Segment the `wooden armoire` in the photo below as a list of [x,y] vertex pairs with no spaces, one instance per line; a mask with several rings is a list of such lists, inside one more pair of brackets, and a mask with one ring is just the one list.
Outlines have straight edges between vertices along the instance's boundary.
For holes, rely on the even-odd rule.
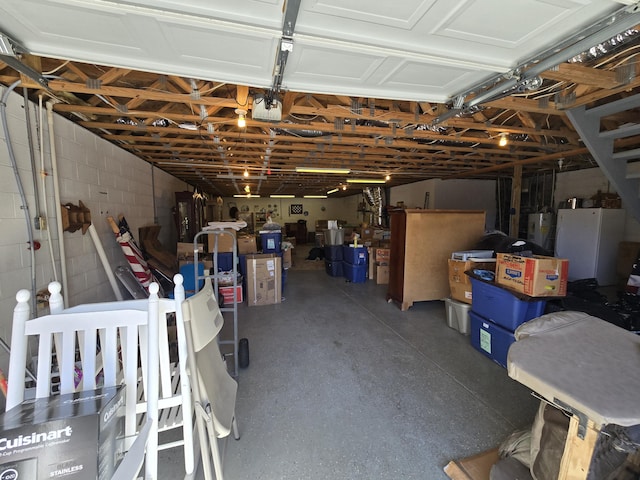
[[403,209],[390,211],[391,235],[389,277],[387,300],[398,302],[404,312],[417,301],[441,300],[449,296],[448,261],[452,252],[471,249],[483,237],[485,226],[485,211]]

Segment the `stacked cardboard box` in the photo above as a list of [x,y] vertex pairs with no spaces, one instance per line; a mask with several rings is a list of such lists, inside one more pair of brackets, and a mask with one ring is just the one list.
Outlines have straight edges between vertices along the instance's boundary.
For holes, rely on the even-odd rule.
[[207,235],[208,239],[208,252],[213,253],[214,251],[216,239],[218,243],[217,248],[217,253],[229,252],[233,252],[234,242],[236,234],[235,230],[231,229],[224,229],[233,234],[233,236],[224,234],[216,235]]
[[[194,243],[177,242],[177,250],[178,268],[180,268],[187,264],[193,264],[194,260]],[[204,269],[208,272],[213,266],[212,256],[205,254],[203,250],[204,246],[203,244],[198,244],[198,261],[204,263]]]
[[569,260],[552,257],[541,256],[525,257],[512,254],[499,253],[497,256],[496,283],[516,292],[522,293],[531,297],[566,296],[569,264]]
[[495,271],[496,267],[496,260],[489,258],[469,258],[465,260],[448,259],[449,275],[449,283],[451,294],[451,298],[457,301],[469,304],[472,304],[472,288],[470,278],[464,272],[476,269]]
[[389,284],[389,272],[390,250],[389,248],[383,248],[377,247],[373,248],[375,269],[375,278],[377,284]]
[[276,304],[281,303],[282,287],[282,262],[280,257],[276,254],[253,254],[246,256],[246,268],[247,304],[250,306],[258,306]]
[[257,253],[257,249],[256,236],[252,235],[237,236],[237,250],[238,254],[248,254]]

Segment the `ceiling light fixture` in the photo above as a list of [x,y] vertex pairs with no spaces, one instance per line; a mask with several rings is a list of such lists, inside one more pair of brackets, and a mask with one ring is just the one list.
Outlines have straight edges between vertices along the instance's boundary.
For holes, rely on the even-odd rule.
[[385,181],[390,181],[391,179],[391,177],[388,173],[385,177]]
[[327,195],[304,195],[304,198],[313,199],[323,199],[327,198]]
[[246,193],[250,193],[250,186],[248,185],[247,184],[244,188],[244,190]]
[[[241,180],[245,180],[245,177],[243,175],[223,174],[218,174],[215,178],[222,179]],[[266,180],[268,177],[265,175],[255,175],[251,177],[251,180]],[[219,165],[214,167],[219,168]]]
[[260,198],[260,195],[252,194],[234,194],[234,198]]
[[249,177],[249,173],[247,169],[245,169],[243,175],[245,178],[248,177]]
[[347,185],[343,185],[342,188],[343,191],[346,191],[347,189]]
[[348,174],[352,171],[350,169],[342,168],[333,168],[311,167],[296,167],[296,173],[314,173],[337,174]]
[[508,134],[506,133],[500,133],[500,138],[499,143],[498,143],[500,147],[503,147],[507,145],[508,141]]
[[237,124],[239,128],[245,128],[246,126],[246,117],[247,111],[243,109],[238,108],[234,110],[237,115],[238,115]]
[[386,180],[382,179],[360,178],[355,178],[353,179],[349,179],[345,180],[349,183],[374,184],[381,184],[386,182]]
[[327,195],[329,195],[335,193],[339,191],[339,188],[335,188],[333,189],[332,189],[328,191],[327,190]]
[[270,198],[295,198],[295,195],[291,194],[274,194],[270,195]]

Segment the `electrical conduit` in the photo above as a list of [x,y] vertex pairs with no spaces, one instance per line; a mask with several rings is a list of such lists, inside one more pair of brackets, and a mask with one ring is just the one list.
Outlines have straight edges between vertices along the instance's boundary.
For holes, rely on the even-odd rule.
[[29,208],[19,172],[15,156],[13,149],[7,122],[6,107],[7,100],[10,94],[21,82],[18,80],[8,87],[5,91],[0,102],[0,116],[2,120],[4,133],[8,152],[22,204],[21,208],[25,215],[31,261],[31,315],[33,318],[36,314],[37,304],[36,289],[35,266],[35,254],[33,233]]
[[60,255],[61,273],[62,292],[64,300],[64,305],[69,306],[67,286],[68,285],[66,263],[66,255],[64,243],[64,232],[62,222],[61,214],[59,209],[61,204],[60,195],[57,162],[53,124],[53,103],[49,100],[46,105],[47,109],[48,130],[49,134],[50,150],[52,166],[52,173],[53,179],[55,204],[57,208],[56,215],[56,219],[58,234]]
[[46,224],[47,237],[49,246],[49,252],[51,260],[53,273],[55,281],[58,281],[58,276],[56,263],[54,254],[48,210],[48,203],[46,183],[47,174],[45,169],[44,154],[44,136],[43,113],[43,96],[39,94],[39,134],[40,156],[40,173],[42,181],[42,195],[44,199],[44,216]]

